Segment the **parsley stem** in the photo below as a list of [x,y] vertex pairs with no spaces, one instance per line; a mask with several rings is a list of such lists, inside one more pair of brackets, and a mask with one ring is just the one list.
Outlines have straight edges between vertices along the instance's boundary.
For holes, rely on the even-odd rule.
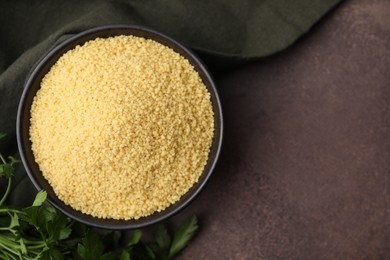
[[15,213],[23,215],[24,215],[26,214],[22,211],[16,209],[0,208],[0,214],[3,213]]
[[[3,248],[2,253],[7,253],[7,255],[5,255],[9,258],[0,258],[1,259],[19,259],[15,256],[19,256],[20,260],[21,254],[21,245],[17,242],[14,240],[10,239],[10,237],[0,235],[0,248]],[[41,243],[39,245],[31,246],[27,246],[27,247],[29,254],[39,255],[41,251],[41,250],[36,251],[38,250],[35,249],[47,248],[46,244],[43,242],[39,242]],[[36,259],[34,258],[30,258],[26,256],[25,255],[23,259]],[[32,242],[38,242],[40,241],[29,241]],[[4,250],[8,251],[9,253],[5,252]],[[26,239],[22,241],[26,242]]]
[[34,249],[38,249],[47,247],[48,246],[44,243],[39,244],[34,246],[28,246],[28,249],[31,249],[29,250]]
[[[21,238],[26,246],[30,249],[36,249],[48,247],[45,241],[30,240],[23,238]],[[1,235],[0,239],[1,238],[13,241],[15,237],[13,235],[9,235],[5,234],[3,235]],[[8,226],[7,228],[0,228],[0,231],[10,231],[11,233],[11,230]]]
[[0,154],[0,158],[3,164],[7,164],[7,163],[3,156]]
[[2,227],[1,226],[0,231],[9,231],[12,230],[8,227]]
[[17,258],[10,254],[5,252],[3,253],[2,251],[0,254],[0,259],[4,259],[17,260]]
[[43,241],[37,241],[25,239],[23,239],[23,240],[25,244],[34,245],[39,245],[44,246],[47,244]]
[[11,178],[8,178],[7,188],[5,193],[0,201],[0,206],[2,206],[8,196],[10,192],[11,186]]
[[10,242],[13,240],[4,239],[1,235],[0,238],[0,247],[1,247],[13,254],[18,255],[18,252],[14,249],[18,249],[16,248],[21,247],[19,245],[14,243],[15,242]]
[[11,254],[11,256],[7,253],[8,254],[1,252],[0,253],[0,259],[8,259],[15,260],[15,259]]

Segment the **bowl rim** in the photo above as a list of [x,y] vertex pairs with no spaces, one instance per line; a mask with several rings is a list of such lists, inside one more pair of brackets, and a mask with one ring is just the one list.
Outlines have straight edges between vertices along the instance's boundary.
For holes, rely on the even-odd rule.
[[[108,220],[115,220],[110,218],[105,221],[99,218],[81,212],[72,208],[73,212],[78,212],[93,219],[99,220],[100,224],[93,221],[88,221],[80,217],[57,204],[49,195],[47,199],[55,208],[67,216],[86,225],[104,229],[123,230],[137,229],[155,224],[173,216],[191,203],[194,199],[203,189],[215,168],[221,152],[223,137],[223,128],[224,130],[222,108],[220,98],[213,79],[210,74],[205,64],[193,52],[183,45],[170,37],[147,27],[121,24],[108,25],[100,26],[85,30],[72,36],[56,45],[43,55],[35,64],[27,75],[24,85],[24,89],[21,96],[18,108],[16,124],[17,143],[21,159],[26,172],[29,178],[37,190],[43,190],[36,177],[27,159],[25,145],[23,141],[23,124],[22,119],[26,109],[26,99],[39,73],[57,54],[65,49],[73,43],[91,34],[104,32],[108,30],[129,30],[129,35],[133,35],[134,31],[139,31],[171,43],[176,47],[167,46],[177,52],[182,51],[192,59],[192,63],[186,56],[185,58],[190,61],[193,66],[197,65],[199,67],[197,72],[202,73],[207,81],[207,87],[213,96],[211,101],[213,108],[218,110],[218,117],[214,116],[215,120],[219,121],[219,128],[218,135],[215,131],[213,139],[218,137],[214,158],[208,171],[201,174],[204,175],[203,180],[199,179],[196,188],[191,195],[184,200],[176,207],[172,210],[166,212],[162,211],[160,215],[139,223],[130,221],[138,221],[136,220],[119,220],[122,224],[113,224]],[[120,34],[109,36],[96,36],[95,38],[105,38],[119,36]],[[74,45],[71,49],[78,45],[81,45],[90,40],[87,39],[78,44]],[[153,39],[161,44],[166,45],[153,38]]]

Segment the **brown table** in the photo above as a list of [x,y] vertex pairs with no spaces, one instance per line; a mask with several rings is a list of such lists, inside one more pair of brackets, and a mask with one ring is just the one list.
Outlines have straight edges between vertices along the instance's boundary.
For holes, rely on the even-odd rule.
[[217,169],[205,189],[191,205],[171,220],[171,225],[194,214],[200,216],[201,228],[199,234],[179,259],[390,259],[390,0],[355,0],[347,1],[315,26],[309,34],[287,50],[275,56],[267,58],[226,74],[216,76],[224,110],[226,132],[222,154]]

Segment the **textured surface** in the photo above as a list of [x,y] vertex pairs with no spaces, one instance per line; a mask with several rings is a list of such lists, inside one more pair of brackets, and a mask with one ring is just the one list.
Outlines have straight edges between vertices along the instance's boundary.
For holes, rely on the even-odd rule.
[[355,0],[346,2],[317,26],[308,36],[280,55],[256,62],[238,71],[216,77],[224,107],[226,131],[223,153],[217,170],[204,191],[192,205],[174,218],[173,223],[193,214],[200,215],[202,229],[197,238],[184,253],[180,259],[390,259],[390,1]]
[[262,60],[226,75],[216,76],[225,110],[226,136],[222,155],[218,168],[205,189],[193,204],[172,219],[173,224],[193,214],[199,215],[202,227],[199,234],[180,259],[390,259],[390,59],[390,2],[386,0],[351,0],[344,3],[311,31],[309,35],[281,54]]

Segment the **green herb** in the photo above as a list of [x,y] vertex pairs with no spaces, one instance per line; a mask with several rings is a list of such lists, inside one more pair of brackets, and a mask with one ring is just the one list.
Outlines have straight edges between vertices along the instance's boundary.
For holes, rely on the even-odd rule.
[[[134,230],[126,247],[121,246],[121,233],[117,231],[99,232],[69,218],[58,211],[46,201],[47,194],[44,190],[38,192],[32,206],[25,208],[20,208],[10,205],[6,205],[6,201],[11,189],[12,176],[15,171],[14,167],[19,161],[12,157],[4,158],[0,153],[0,178],[6,179],[6,190],[0,200],[0,259],[11,260],[26,260],[44,259],[56,260],[67,259],[106,260],[116,259],[125,260],[163,260],[172,259],[184,249],[194,235],[198,228],[197,219],[193,217],[180,225],[176,231],[171,235],[164,226],[160,225],[155,232],[155,242],[142,242],[142,230]],[[0,140],[5,134],[0,133]]]
[[169,251],[169,256],[172,257],[176,255],[184,249],[196,232],[198,228],[197,219],[196,217],[192,217],[192,218],[184,222],[178,229],[174,234],[173,239],[173,241]]

